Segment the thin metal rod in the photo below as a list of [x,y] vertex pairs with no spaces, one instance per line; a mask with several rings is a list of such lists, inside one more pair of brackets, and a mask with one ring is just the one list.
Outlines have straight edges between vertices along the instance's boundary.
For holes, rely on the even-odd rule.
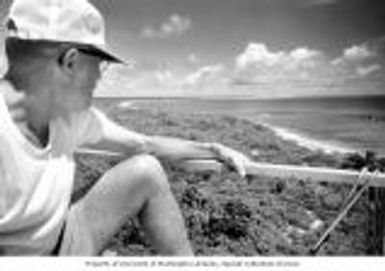
[[[366,171],[365,169],[364,171],[361,178],[367,177],[362,186],[351,198],[349,202],[346,203],[346,205],[337,216],[324,233],[313,248],[310,249],[309,254],[312,255],[316,255],[323,245],[328,239],[331,233],[338,225],[346,215],[347,213],[353,206],[358,200],[362,194],[369,186],[371,179],[372,178],[364,175]],[[379,171],[377,171],[372,175],[377,175]]]
[[[276,178],[288,179],[293,178],[308,181],[318,182],[341,183],[352,184],[352,179],[358,178],[360,174],[360,171],[338,169],[319,167],[309,167],[298,165],[281,165],[266,163],[252,162],[246,165],[246,173],[250,176],[266,176]],[[185,160],[174,165],[187,171],[197,172],[202,171],[223,171],[223,165],[215,160]],[[375,176],[370,173],[366,174],[371,177],[370,185],[374,187],[385,187],[385,174],[378,174]],[[117,156],[124,157],[120,154],[102,151],[95,151],[82,149],[79,153],[89,153],[102,155]],[[362,184],[360,180],[357,184]]]
[[[321,182],[352,184],[352,180],[358,179],[360,175],[360,171],[338,169],[318,167],[309,167],[297,165],[281,165],[266,163],[253,162],[246,165],[246,171],[247,175],[267,176],[277,178],[288,179],[293,178],[306,181]],[[198,161],[192,160],[181,163],[180,166],[188,171],[201,171],[208,170],[219,171],[224,167],[219,163],[215,161],[208,160]],[[385,187],[385,174],[383,173],[374,175],[371,173],[367,173],[367,176],[371,178],[370,185],[374,187]],[[362,180],[358,180],[356,184],[362,184]]]
[[359,182],[362,177],[363,179],[363,176],[369,173],[367,168],[366,167],[361,170],[360,174],[354,183],[354,184],[348,195],[345,199],[343,203],[341,205],[340,211],[338,212],[341,212],[351,200],[357,192],[358,187],[359,189],[360,184]]

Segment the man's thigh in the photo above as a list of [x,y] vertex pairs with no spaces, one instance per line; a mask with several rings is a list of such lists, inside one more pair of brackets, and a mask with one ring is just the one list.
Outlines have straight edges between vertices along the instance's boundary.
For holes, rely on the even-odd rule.
[[105,173],[86,195],[74,204],[70,209],[67,219],[65,232],[62,245],[60,251],[60,255],[92,255],[99,254],[108,242],[121,226],[126,222],[128,217],[137,215],[147,200],[155,190],[153,179],[157,179],[156,174],[160,175],[164,174],[162,167],[154,157],[146,155],[140,155],[124,161]]

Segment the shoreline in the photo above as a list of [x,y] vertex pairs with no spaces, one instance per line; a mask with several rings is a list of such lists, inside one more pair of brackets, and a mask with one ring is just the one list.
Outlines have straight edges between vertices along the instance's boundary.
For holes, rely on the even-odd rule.
[[333,143],[312,138],[306,135],[300,133],[296,131],[293,131],[289,129],[271,125],[266,123],[262,123],[265,127],[273,131],[275,135],[284,140],[287,141],[293,142],[299,146],[304,147],[311,151],[320,151],[330,155],[344,155],[348,154],[357,153],[362,154],[359,150],[343,146],[339,146],[337,143]]
[[[345,155],[355,153],[362,154],[363,152],[357,149],[344,146],[334,142],[325,141],[313,138],[304,134],[299,131],[294,131],[289,128],[285,128],[278,126],[272,125],[264,121],[253,121],[249,119],[244,119],[254,123],[263,125],[266,128],[274,132],[276,136],[285,141],[289,141],[294,143],[300,147],[304,147],[310,151],[315,152],[320,151],[326,154],[331,155]],[[141,108],[133,101],[123,101],[119,103],[114,107],[123,110],[136,110]],[[234,117],[241,120],[245,118],[239,117]]]

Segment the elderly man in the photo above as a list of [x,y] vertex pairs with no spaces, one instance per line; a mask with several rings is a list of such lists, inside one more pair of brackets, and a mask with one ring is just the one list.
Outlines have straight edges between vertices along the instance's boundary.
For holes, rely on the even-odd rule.
[[[7,34],[6,43],[6,53],[8,60],[8,70],[0,84],[0,255],[99,255],[106,244],[113,235],[130,216],[138,216],[141,224],[155,249],[162,255],[192,255],[181,213],[171,193],[165,172],[155,156],[177,161],[188,159],[215,159],[235,168],[244,176],[244,165],[248,160],[245,156],[220,144],[200,143],[178,139],[143,135],[119,126],[107,118],[102,112],[91,106],[93,92],[101,74],[102,65],[107,62],[122,62],[104,47],[104,23],[101,14],[86,0],[14,0],[6,21]],[[87,194],[74,205],[70,205],[75,165],[72,153],[80,146],[118,152],[126,155],[126,160],[107,172]]]

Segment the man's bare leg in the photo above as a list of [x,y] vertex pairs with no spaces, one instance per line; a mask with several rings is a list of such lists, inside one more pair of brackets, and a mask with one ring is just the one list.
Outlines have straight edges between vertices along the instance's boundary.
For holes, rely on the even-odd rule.
[[110,239],[129,217],[138,216],[145,232],[156,250],[162,255],[193,255],[188,239],[182,216],[178,206],[171,192],[165,172],[157,159],[148,155],[139,155],[121,163],[107,172],[83,199],[71,208],[72,215],[85,217],[88,229],[92,235],[94,251],[92,253],[99,254]]

